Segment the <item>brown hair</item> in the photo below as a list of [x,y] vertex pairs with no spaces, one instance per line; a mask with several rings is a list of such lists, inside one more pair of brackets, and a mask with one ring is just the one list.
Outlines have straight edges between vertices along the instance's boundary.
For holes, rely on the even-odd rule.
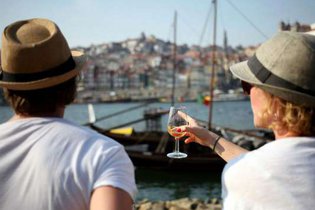
[[269,128],[275,130],[279,130],[283,129],[294,132],[302,136],[315,136],[315,108],[297,105],[270,94],[264,91],[269,101],[268,105],[265,111],[262,115],[266,121],[268,119],[272,121],[269,125]]
[[9,104],[14,110],[16,114],[36,116],[55,113],[58,107],[62,107],[70,104],[75,99],[76,93],[76,77],[58,85],[47,88],[40,89],[24,91],[20,90],[12,90],[4,88],[4,96],[6,100]]

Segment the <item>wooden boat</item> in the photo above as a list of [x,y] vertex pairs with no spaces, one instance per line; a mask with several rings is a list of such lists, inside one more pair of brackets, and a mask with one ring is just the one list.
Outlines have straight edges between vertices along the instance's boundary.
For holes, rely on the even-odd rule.
[[223,169],[225,163],[218,155],[214,153],[208,148],[203,147],[197,144],[193,143],[187,145],[180,141],[180,150],[188,154],[188,157],[183,159],[172,159],[167,157],[166,154],[173,151],[174,147],[174,140],[168,133],[160,131],[140,132],[133,132],[132,134],[128,135],[113,133],[108,130],[103,129],[91,124],[90,127],[98,132],[114,139],[123,145],[124,145],[126,151],[136,167],[141,167],[161,169],[180,170],[208,170],[219,171]]
[[[180,150],[188,154],[188,157],[183,159],[171,159],[166,156],[166,154],[174,150],[174,139],[165,131],[151,129],[139,132],[132,129],[131,125],[138,122],[145,121],[149,124],[153,123],[152,121],[159,120],[163,115],[168,113],[168,110],[152,109],[145,111],[143,117],[111,128],[105,129],[96,125],[95,122],[97,122],[147,105],[147,104],[140,105],[105,116],[96,119],[94,110],[92,105],[88,105],[89,117],[89,123],[85,124],[92,129],[117,141],[123,145],[127,153],[136,167],[140,167],[179,170],[201,170],[220,171],[224,168],[225,163],[219,156],[208,148],[195,143],[185,144],[180,141]],[[219,126],[213,126],[212,130],[227,139],[229,139],[243,147],[249,150],[251,150],[259,147],[266,143],[266,139],[270,139],[274,138],[267,131],[261,130],[256,130],[242,131],[229,128],[223,128]],[[207,122],[199,121],[200,124],[205,124]]]
[[172,159],[168,158],[165,154],[157,154],[145,152],[141,153],[142,152],[135,152],[129,151],[128,154],[131,159],[136,167],[142,167],[159,169],[174,170],[194,170],[212,171],[217,172],[222,170],[226,162],[214,154],[205,154],[198,156],[193,155],[188,152],[188,157],[181,159]]
[[[226,163],[219,156],[208,148],[195,143],[185,144],[180,141],[180,150],[188,154],[188,157],[183,159],[171,159],[166,156],[166,154],[173,151],[174,147],[174,139],[166,132],[159,131],[141,132],[134,131],[129,135],[114,133],[91,124],[90,127],[100,133],[114,139],[125,146],[126,151],[136,167],[140,167],[175,170],[194,170],[221,171]],[[271,135],[269,132],[261,130],[241,131],[232,129],[216,127],[216,132],[224,137],[230,139],[241,146],[249,150],[255,149],[265,144],[273,136],[266,136]]]

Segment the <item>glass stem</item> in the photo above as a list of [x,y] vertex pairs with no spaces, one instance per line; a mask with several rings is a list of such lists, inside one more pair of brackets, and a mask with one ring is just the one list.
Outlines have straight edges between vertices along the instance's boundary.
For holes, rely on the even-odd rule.
[[179,153],[179,138],[175,138],[175,153]]

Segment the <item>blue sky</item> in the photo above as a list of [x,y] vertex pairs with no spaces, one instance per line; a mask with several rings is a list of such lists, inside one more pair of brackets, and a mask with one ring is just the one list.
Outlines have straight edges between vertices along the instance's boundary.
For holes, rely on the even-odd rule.
[[[58,24],[69,43],[70,47],[83,46],[88,46],[92,44],[99,44],[114,41],[120,41],[130,38],[139,37],[142,31],[147,35],[153,35],[164,40],[173,40],[172,25],[175,9],[178,14],[178,34],[177,39],[178,43],[197,44],[207,45],[212,43],[213,11],[212,7],[210,21],[207,25],[206,31],[202,42],[200,42],[207,14],[211,5],[211,0],[18,0],[1,0],[0,11],[0,29],[2,32],[5,26],[17,20],[38,17],[43,17],[48,18],[54,21]],[[218,0],[217,44],[222,46],[223,40],[223,31],[226,30],[228,34],[229,44],[235,46],[240,44],[244,46],[253,45],[263,42],[266,38],[253,27],[231,6],[230,2],[235,5],[268,37],[270,37],[277,32],[279,23],[282,20],[292,23],[296,21],[308,24],[315,23],[315,0]]]

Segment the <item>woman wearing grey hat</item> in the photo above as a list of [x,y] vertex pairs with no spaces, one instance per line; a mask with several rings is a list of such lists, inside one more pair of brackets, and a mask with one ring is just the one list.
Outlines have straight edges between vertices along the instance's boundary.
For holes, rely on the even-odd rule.
[[190,125],[183,129],[188,137],[186,143],[195,142],[211,148],[227,162],[222,175],[222,195],[224,209],[242,210],[247,209],[290,209],[295,210],[314,209],[315,201],[315,104],[315,36],[293,32],[280,32],[260,46],[254,56],[243,62],[234,65],[230,68],[233,74],[242,81],[244,92],[249,95],[254,118],[255,127],[272,129],[275,135],[275,140],[253,151],[248,151],[217,135],[199,126],[193,119],[189,117]]

